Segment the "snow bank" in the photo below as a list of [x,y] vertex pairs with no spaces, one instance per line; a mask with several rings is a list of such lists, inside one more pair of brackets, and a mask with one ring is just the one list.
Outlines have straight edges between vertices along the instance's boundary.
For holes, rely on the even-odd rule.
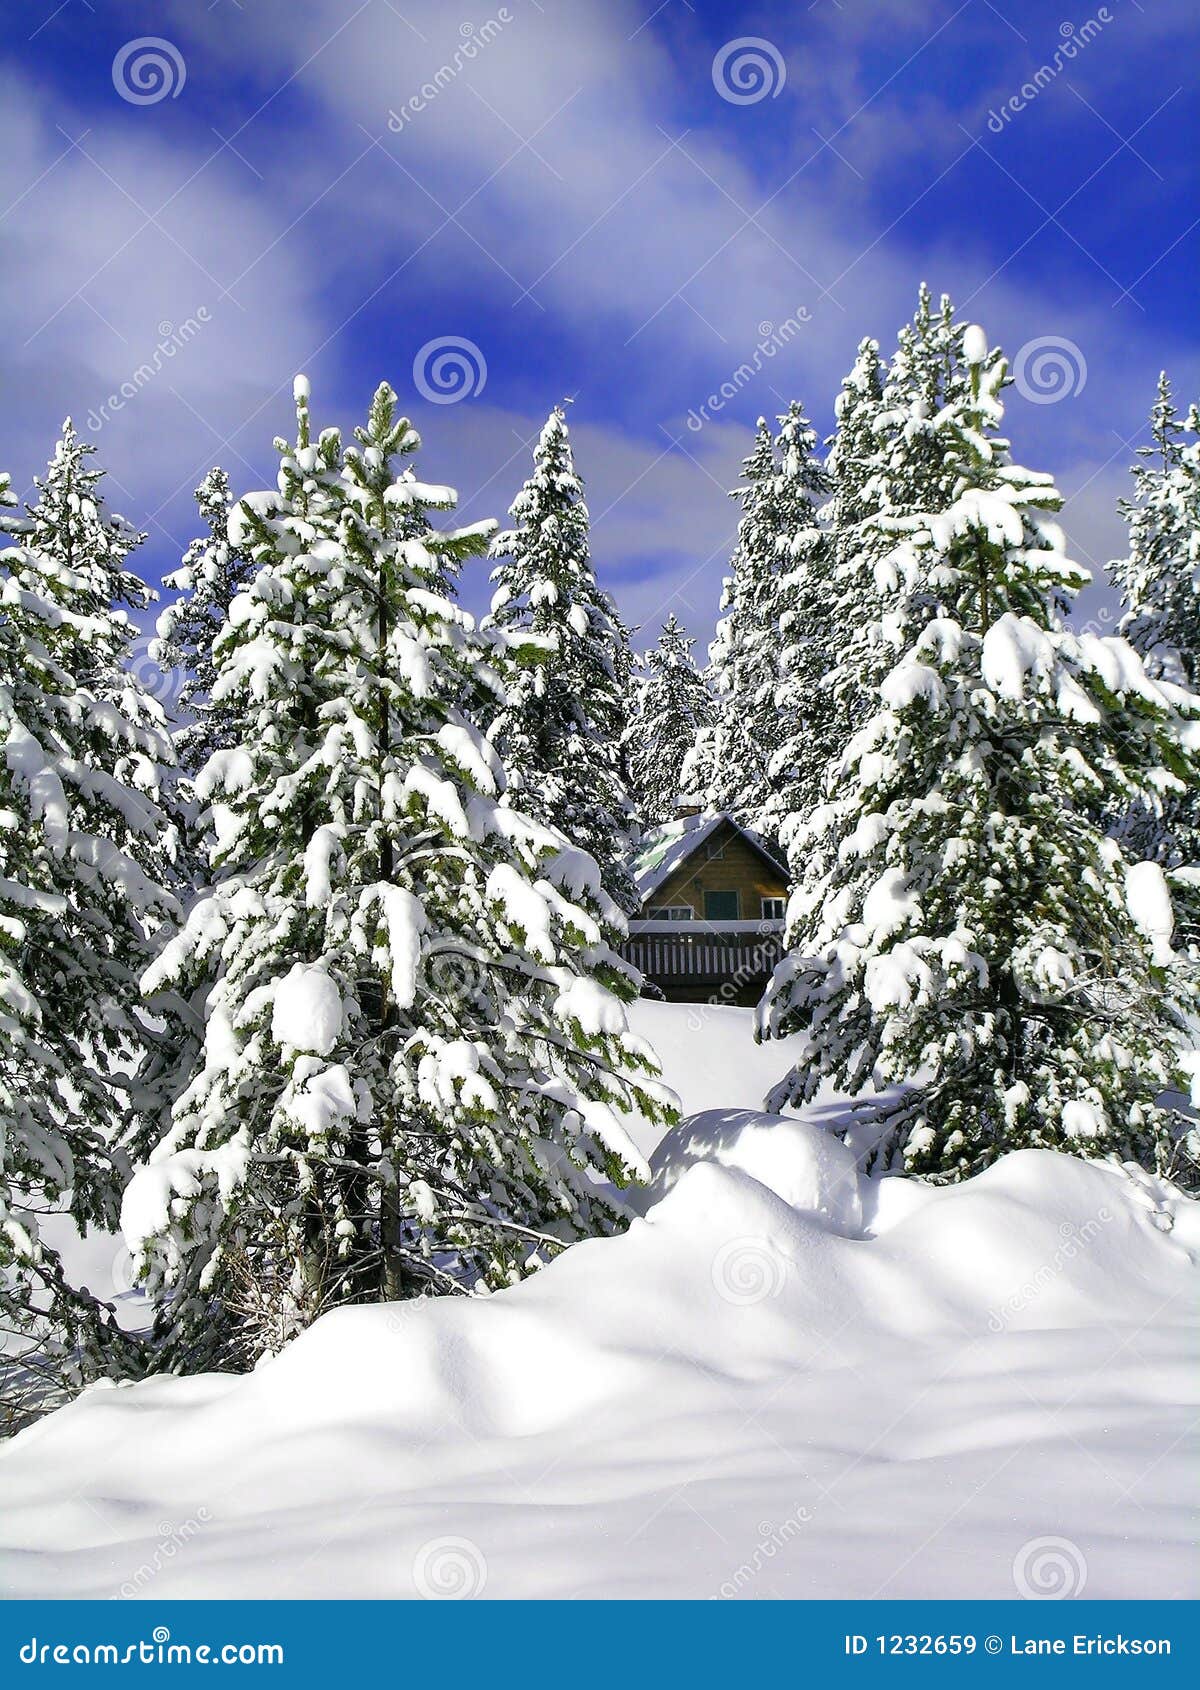
[[[756,1045],[753,1038],[754,1010],[738,1006],[663,1002],[641,998],[627,1010],[630,1029],[652,1047],[661,1062],[664,1082],[680,1097],[683,1117],[712,1108],[758,1107],[795,1061],[800,1040],[793,1038]],[[663,1129],[651,1128],[639,1141],[639,1148],[649,1156]]]
[[855,1157],[842,1141],[815,1123],[743,1110],[708,1110],[685,1120],[666,1134],[650,1158],[651,1184],[638,1195],[642,1212],[647,1212],[677,1185],[688,1169],[705,1162],[742,1171],[781,1198],[795,1212],[826,1223],[846,1236],[858,1236],[862,1227],[860,1184]]
[[0,1584],[7,1595],[377,1597],[438,1594],[446,1582],[492,1596],[1012,1596],[1043,1538],[1068,1540],[1093,1596],[1184,1596],[1196,1585],[1185,1506],[1198,1470],[1188,1442],[1200,1374],[1194,1363],[1199,1206],[1151,1180],[1048,1152],[1018,1152],[966,1186],[938,1190],[899,1180],[861,1181],[812,1124],[714,1110],[664,1141],[654,1159],[660,1198],[621,1238],[580,1244],[522,1286],[490,1297],[336,1311],[251,1376],[166,1379],[93,1392],[16,1438],[0,1455]]

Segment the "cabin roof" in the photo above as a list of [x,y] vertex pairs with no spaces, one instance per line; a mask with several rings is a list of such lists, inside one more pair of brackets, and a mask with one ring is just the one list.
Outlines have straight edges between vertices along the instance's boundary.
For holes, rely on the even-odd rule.
[[786,881],[788,872],[761,836],[740,824],[729,814],[722,812],[708,812],[679,818],[649,830],[643,837],[631,864],[631,871],[639,897],[643,904],[725,823],[732,828]]

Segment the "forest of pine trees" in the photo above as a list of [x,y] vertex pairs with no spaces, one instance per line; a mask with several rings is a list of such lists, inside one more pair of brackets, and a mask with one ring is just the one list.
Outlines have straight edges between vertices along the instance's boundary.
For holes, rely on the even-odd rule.
[[[94,1378],[250,1365],[338,1303],[483,1293],[514,1282],[572,1243],[628,1224],[619,1189],[646,1174],[629,1125],[673,1120],[676,1103],[625,1013],[641,982],[622,954],[637,842],[688,802],[728,813],[778,843],[792,874],[783,959],[757,1011],[757,1037],[799,1036],[768,1105],[804,1104],[823,1087],[879,1097],[853,1143],[866,1165],[943,1181],[969,1177],[1008,1149],[1035,1146],[1130,1161],[1190,1182],[1197,1155],[1186,1105],[1200,1046],[1200,413],[1179,413],[1164,376],[1123,515],[1129,544],[1111,570],[1124,604],[1117,638],[1076,628],[1071,608],[1088,574],[1071,561],[1052,477],[1018,464],[1002,431],[1008,363],[986,336],[924,290],[890,357],[865,339],[837,397],[825,451],[799,402],[757,428],[736,489],[739,525],[706,669],[676,615],[644,630],[643,655],[596,575],[586,500],[563,410],[551,411],[504,529],[450,526],[456,493],[416,473],[420,440],[385,383],[350,440],[314,424],[303,378],[272,489],[237,491],[218,467],[196,489],[201,532],[171,576],[151,655],[184,679],[171,720],[129,661],[151,593],[129,564],[143,537],[105,507],[102,473],[69,422],[23,511],[0,475],[0,1309],[10,1358],[6,1389],[63,1394]],[[105,1300],[71,1279],[46,1218],[66,1213],[79,1231],[122,1228],[158,1315],[151,1332],[123,1334]],[[495,591],[479,622],[458,601],[463,565],[487,557]]]

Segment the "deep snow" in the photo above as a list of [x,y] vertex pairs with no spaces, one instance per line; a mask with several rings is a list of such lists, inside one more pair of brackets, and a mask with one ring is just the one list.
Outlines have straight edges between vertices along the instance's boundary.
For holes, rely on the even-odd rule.
[[[531,1281],[492,1298],[339,1310],[250,1377],[208,1377],[96,1390],[18,1437],[0,1453],[0,1584],[7,1594],[66,1596],[1002,1596],[1060,1591],[1099,1597],[1197,1594],[1194,1558],[1196,1327],[1200,1206],[1147,1178],[1045,1152],[1018,1152],[966,1186],[940,1191],[901,1180],[861,1181],[843,1150],[813,1126],[716,1107],[658,1146],[646,1214],[621,1238],[578,1245]],[[721,1037],[681,1042],[677,1007],[641,1005],[638,1025],[662,1046],[675,1085],[750,1015],[720,1011]],[[753,1049],[742,1053],[741,1101],[756,1103],[763,1086],[747,1080]]]
[[[653,1046],[662,1064],[663,1079],[678,1095],[684,1117],[712,1108],[760,1108],[769,1089],[787,1073],[800,1042],[796,1037],[758,1045],[752,1040],[753,1011],[738,1006],[661,1002],[640,998],[627,1010],[631,1029]],[[657,1127],[639,1139],[639,1149],[649,1156],[663,1129]]]

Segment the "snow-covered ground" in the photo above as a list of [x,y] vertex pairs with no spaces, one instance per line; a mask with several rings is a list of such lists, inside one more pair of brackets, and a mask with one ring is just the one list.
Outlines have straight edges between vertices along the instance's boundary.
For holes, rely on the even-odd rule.
[[713,1011],[688,1035],[686,1006],[640,1005],[638,1015],[689,1106],[710,1110],[660,1146],[646,1214],[621,1238],[578,1245],[530,1282],[496,1297],[338,1311],[250,1377],[211,1376],[95,1391],[16,1438],[0,1455],[0,1584],[10,1596],[828,1596],[1195,1595],[1196,1406],[1200,1207],[1146,1179],[1046,1152],[1020,1152],[958,1189],[861,1180],[847,1154],[816,1125],[744,1113],[779,1071],[781,1051],[754,1052],[747,1011]]
[[[753,1037],[753,1011],[738,1006],[661,1002],[640,998],[629,1010],[631,1029],[650,1043],[659,1055],[666,1083],[678,1094],[684,1116],[719,1107],[760,1108],[767,1092],[788,1071],[796,1039],[755,1044]],[[654,1138],[639,1145],[647,1154],[654,1148]]]

